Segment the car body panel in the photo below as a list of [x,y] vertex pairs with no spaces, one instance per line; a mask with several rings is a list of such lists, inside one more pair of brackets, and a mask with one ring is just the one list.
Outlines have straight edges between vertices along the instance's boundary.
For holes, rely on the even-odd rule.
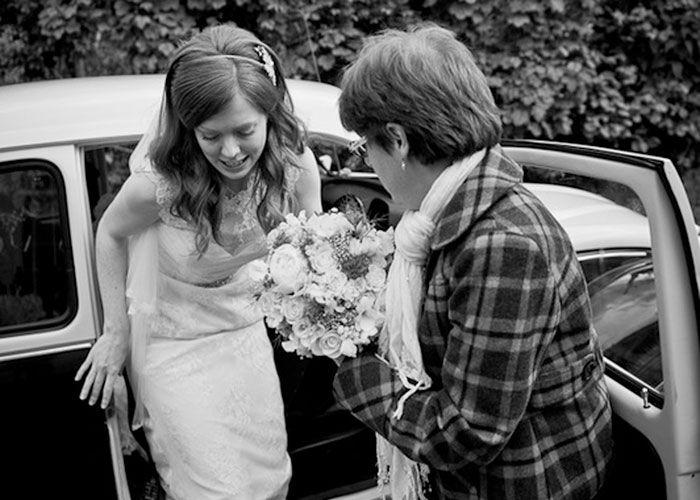
[[2,466],[1,496],[8,499],[21,498],[69,498],[78,500],[117,499],[110,452],[109,440],[104,421],[104,412],[98,408],[89,406],[77,398],[77,385],[72,378],[88,352],[89,346],[78,350],[36,353],[32,356],[0,361],[0,393],[3,399],[3,410],[0,414],[0,426],[2,430],[2,447],[0,451],[0,462]]

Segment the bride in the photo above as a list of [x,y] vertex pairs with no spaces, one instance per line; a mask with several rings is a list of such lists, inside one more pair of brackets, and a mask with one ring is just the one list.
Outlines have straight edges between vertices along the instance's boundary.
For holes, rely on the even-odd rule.
[[294,116],[278,57],[248,31],[228,26],[207,28],[176,49],[166,76],[161,118],[140,141],[130,161],[133,172],[101,219],[96,240],[98,276],[104,311],[104,330],[75,377],[84,381],[80,397],[107,407],[118,375],[126,364],[137,403],[133,425],[144,428],[162,484],[170,499],[285,498],[291,471],[280,390],[266,330],[248,288],[251,276],[266,251],[265,234],[290,211],[320,212],[320,182],[314,156],[304,144],[304,129]]

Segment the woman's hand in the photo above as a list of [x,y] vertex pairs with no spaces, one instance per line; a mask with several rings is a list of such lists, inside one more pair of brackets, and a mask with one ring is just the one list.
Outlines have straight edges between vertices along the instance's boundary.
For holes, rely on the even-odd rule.
[[113,333],[105,333],[99,337],[76,374],[75,381],[81,380],[87,371],[80,395],[80,400],[85,400],[90,394],[89,404],[94,405],[102,392],[101,404],[102,410],[106,408],[110,401],[113,393],[116,378],[121,372],[125,364],[129,348],[127,334]]

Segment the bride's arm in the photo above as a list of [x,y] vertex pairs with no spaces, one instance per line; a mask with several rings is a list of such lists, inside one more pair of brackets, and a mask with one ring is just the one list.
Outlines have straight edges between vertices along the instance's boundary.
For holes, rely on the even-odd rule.
[[125,288],[127,269],[127,247],[128,237],[141,231],[157,220],[159,208],[156,201],[155,184],[144,175],[132,174],[123,185],[120,191],[105,212],[99,224],[96,237],[96,262],[99,286],[104,315],[103,331],[76,374],[76,381],[86,376],[80,395],[80,399],[85,399],[90,395],[89,404],[94,404],[102,392],[101,405],[105,409],[111,398],[115,379],[124,366],[129,348],[129,323],[127,314]]
[[319,171],[313,152],[307,147],[300,158],[301,170],[300,176],[295,185],[295,192],[299,205],[300,210],[305,210],[308,216],[314,213],[319,213],[322,211],[321,196],[321,183]]

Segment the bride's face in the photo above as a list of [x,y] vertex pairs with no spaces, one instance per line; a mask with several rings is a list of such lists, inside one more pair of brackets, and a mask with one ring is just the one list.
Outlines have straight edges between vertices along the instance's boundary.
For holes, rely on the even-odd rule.
[[195,135],[198,143],[204,155],[209,162],[223,177],[228,186],[235,189],[239,189],[248,175],[252,171],[261,155],[266,143],[267,131],[267,116],[239,94],[234,97],[226,108],[203,122],[195,128]]

